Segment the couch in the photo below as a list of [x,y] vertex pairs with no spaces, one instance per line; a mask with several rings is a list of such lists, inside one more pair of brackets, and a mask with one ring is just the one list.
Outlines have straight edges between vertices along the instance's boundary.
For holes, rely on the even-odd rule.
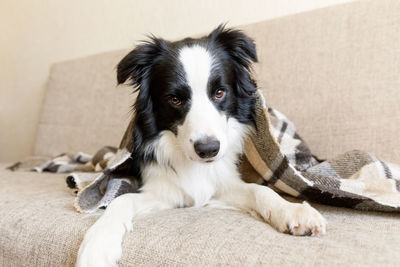
[[[370,151],[385,160],[400,163],[400,0],[376,0],[355,2],[248,25],[241,27],[245,32],[256,40],[260,61],[255,67],[255,76],[268,104],[284,113],[295,122],[299,131],[319,158],[329,158],[355,148]],[[133,231],[126,235],[123,242],[123,255],[120,266],[369,266],[398,266],[400,262],[400,214],[359,211],[313,204],[328,220],[327,234],[323,237],[295,237],[277,232],[264,222],[256,220],[241,212],[206,208],[187,208],[159,212],[133,221]],[[128,49],[101,54],[54,64],[51,69],[37,133],[35,156],[81,151],[92,153],[104,144],[117,145],[129,120],[135,95],[130,88],[116,87],[115,66]],[[101,214],[78,214],[72,206],[74,198],[66,187],[64,174],[21,172],[12,172],[4,168],[11,163],[3,162],[0,166],[0,266],[73,266],[85,232]]]

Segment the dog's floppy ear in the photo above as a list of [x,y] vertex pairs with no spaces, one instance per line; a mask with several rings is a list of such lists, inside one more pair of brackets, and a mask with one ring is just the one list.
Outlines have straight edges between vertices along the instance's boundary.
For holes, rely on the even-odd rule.
[[251,66],[252,62],[257,62],[257,58],[256,47],[254,41],[243,33],[242,31],[233,29],[227,29],[224,24],[221,24],[209,35],[212,40],[223,47],[229,54],[235,62],[239,64],[248,70],[252,67]]
[[151,66],[154,61],[162,52],[166,47],[166,42],[162,39],[151,37],[149,41],[144,42],[136,47],[134,50],[129,53],[118,63],[117,68],[117,78],[118,84],[124,83],[128,80],[130,80],[131,84],[140,90],[143,80],[147,78],[150,72]]

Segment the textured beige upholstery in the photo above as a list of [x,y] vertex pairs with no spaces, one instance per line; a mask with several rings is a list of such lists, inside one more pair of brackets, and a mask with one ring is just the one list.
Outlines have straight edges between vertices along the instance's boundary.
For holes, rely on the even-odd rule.
[[[296,237],[278,233],[268,225],[238,211],[197,208],[179,209],[161,212],[136,220],[133,226],[133,231],[126,236],[123,242],[123,253],[122,266],[163,266],[167,265],[178,266],[275,266],[279,265],[294,266],[366,266],[375,265],[386,266],[398,264],[400,260],[398,249],[400,245],[400,214],[365,213],[356,211],[316,205],[329,222],[327,235],[321,238],[303,237]],[[52,174],[12,173],[3,171],[4,164],[0,169],[0,226],[0,266],[73,266],[78,248],[85,232],[96,219],[98,215],[85,215],[76,213],[71,204],[73,197],[65,187],[63,175]]]
[[[287,114],[297,125],[301,134],[319,157],[329,157],[354,148],[371,151],[384,159],[400,163],[400,0],[375,0],[358,2],[245,26],[245,31],[257,41],[260,63],[256,66],[257,78],[269,104]],[[294,237],[277,233],[268,225],[237,211],[202,209],[182,209],[162,212],[134,221],[134,231],[125,237],[122,266],[159,266],[163,265],[186,266],[256,265],[317,266],[398,266],[400,261],[400,214],[370,213],[315,205],[328,220],[327,234],[324,238]],[[39,155],[81,150],[91,153],[104,144],[117,145],[129,120],[129,110],[134,98],[129,88],[115,88],[115,66],[126,50],[55,64],[51,72],[37,136],[35,153]],[[72,207],[73,197],[66,188],[62,174],[13,173],[5,170],[3,163],[0,167],[0,266],[72,266],[85,231],[96,219],[98,215],[77,214]]]
[[258,74],[257,79],[266,97],[268,103],[282,112],[295,122],[301,134],[309,144],[313,152],[323,158],[328,158],[353,149],[359,149],[371,152],[388,161],[400,162],[400,48],[400,1],[392,0],[359,1],[357,2],[251,25],[244,27],[247,33],[256,38],[260,61],[256,68]]
[[71,152],[82,151],[93,153],[104,145],[118,146],[131,115],[131,106],[134,100],[133,89],[123,86],[117,87],[115,70],[118,62],[128,51],[111,52],[70,61],[54,64],[50,74],[46,96],[43,107],[39,124],[35,149],[35,155],[53,155],[62,152]]

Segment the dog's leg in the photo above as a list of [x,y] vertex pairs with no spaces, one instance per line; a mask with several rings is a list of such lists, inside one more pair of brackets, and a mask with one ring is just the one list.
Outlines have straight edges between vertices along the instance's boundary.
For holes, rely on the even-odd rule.
[[250,213],[255,212],[280,232],[286,232],[295,235],[311,235],[313,236],[326,234],[326,221],[319,212],[310,206],[307,202],[299,203],[292,203],[287,201],[274,191],[268,187],[255,184],[249,184],[242,182],[227,188],[219,194],[218,198],[228,204]]
[[139,215],[144,215],[154,211],[172,208],[172,206],[158,200],[149,193],[132,193],[122,195],[112,201],[103,214],[87,232],[81,245],[78,254],[76,266],[83,267],[87,267],[92,266],[96,267],[109,266],[118,266],[118,261],[121,257],[122,253],[122,249],[121,245],[125,232],[132,230],[132,219]]

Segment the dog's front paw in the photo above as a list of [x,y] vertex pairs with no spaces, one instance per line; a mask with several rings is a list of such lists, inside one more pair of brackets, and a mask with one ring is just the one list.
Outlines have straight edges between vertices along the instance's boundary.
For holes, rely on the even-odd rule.
[[271,223],[278,231],[288,233],[293,235],[302,236],[313,236],[324,235],[326,232],[326,221],[322,215],[318,211],[312,207],[306,202],[301,203],[303,204],[294,203],[290,203],[284,210],[281,210],[277,213],[272,213],[270,219]]
[[80,247],[77,260],[76,267],[114,267],[118,266],[118,261],[122,255],[121,241],[118,237],[118,235],[114,236],[113,237],[112,232],[102,231],[96,231],[96,229],[89,229]]

